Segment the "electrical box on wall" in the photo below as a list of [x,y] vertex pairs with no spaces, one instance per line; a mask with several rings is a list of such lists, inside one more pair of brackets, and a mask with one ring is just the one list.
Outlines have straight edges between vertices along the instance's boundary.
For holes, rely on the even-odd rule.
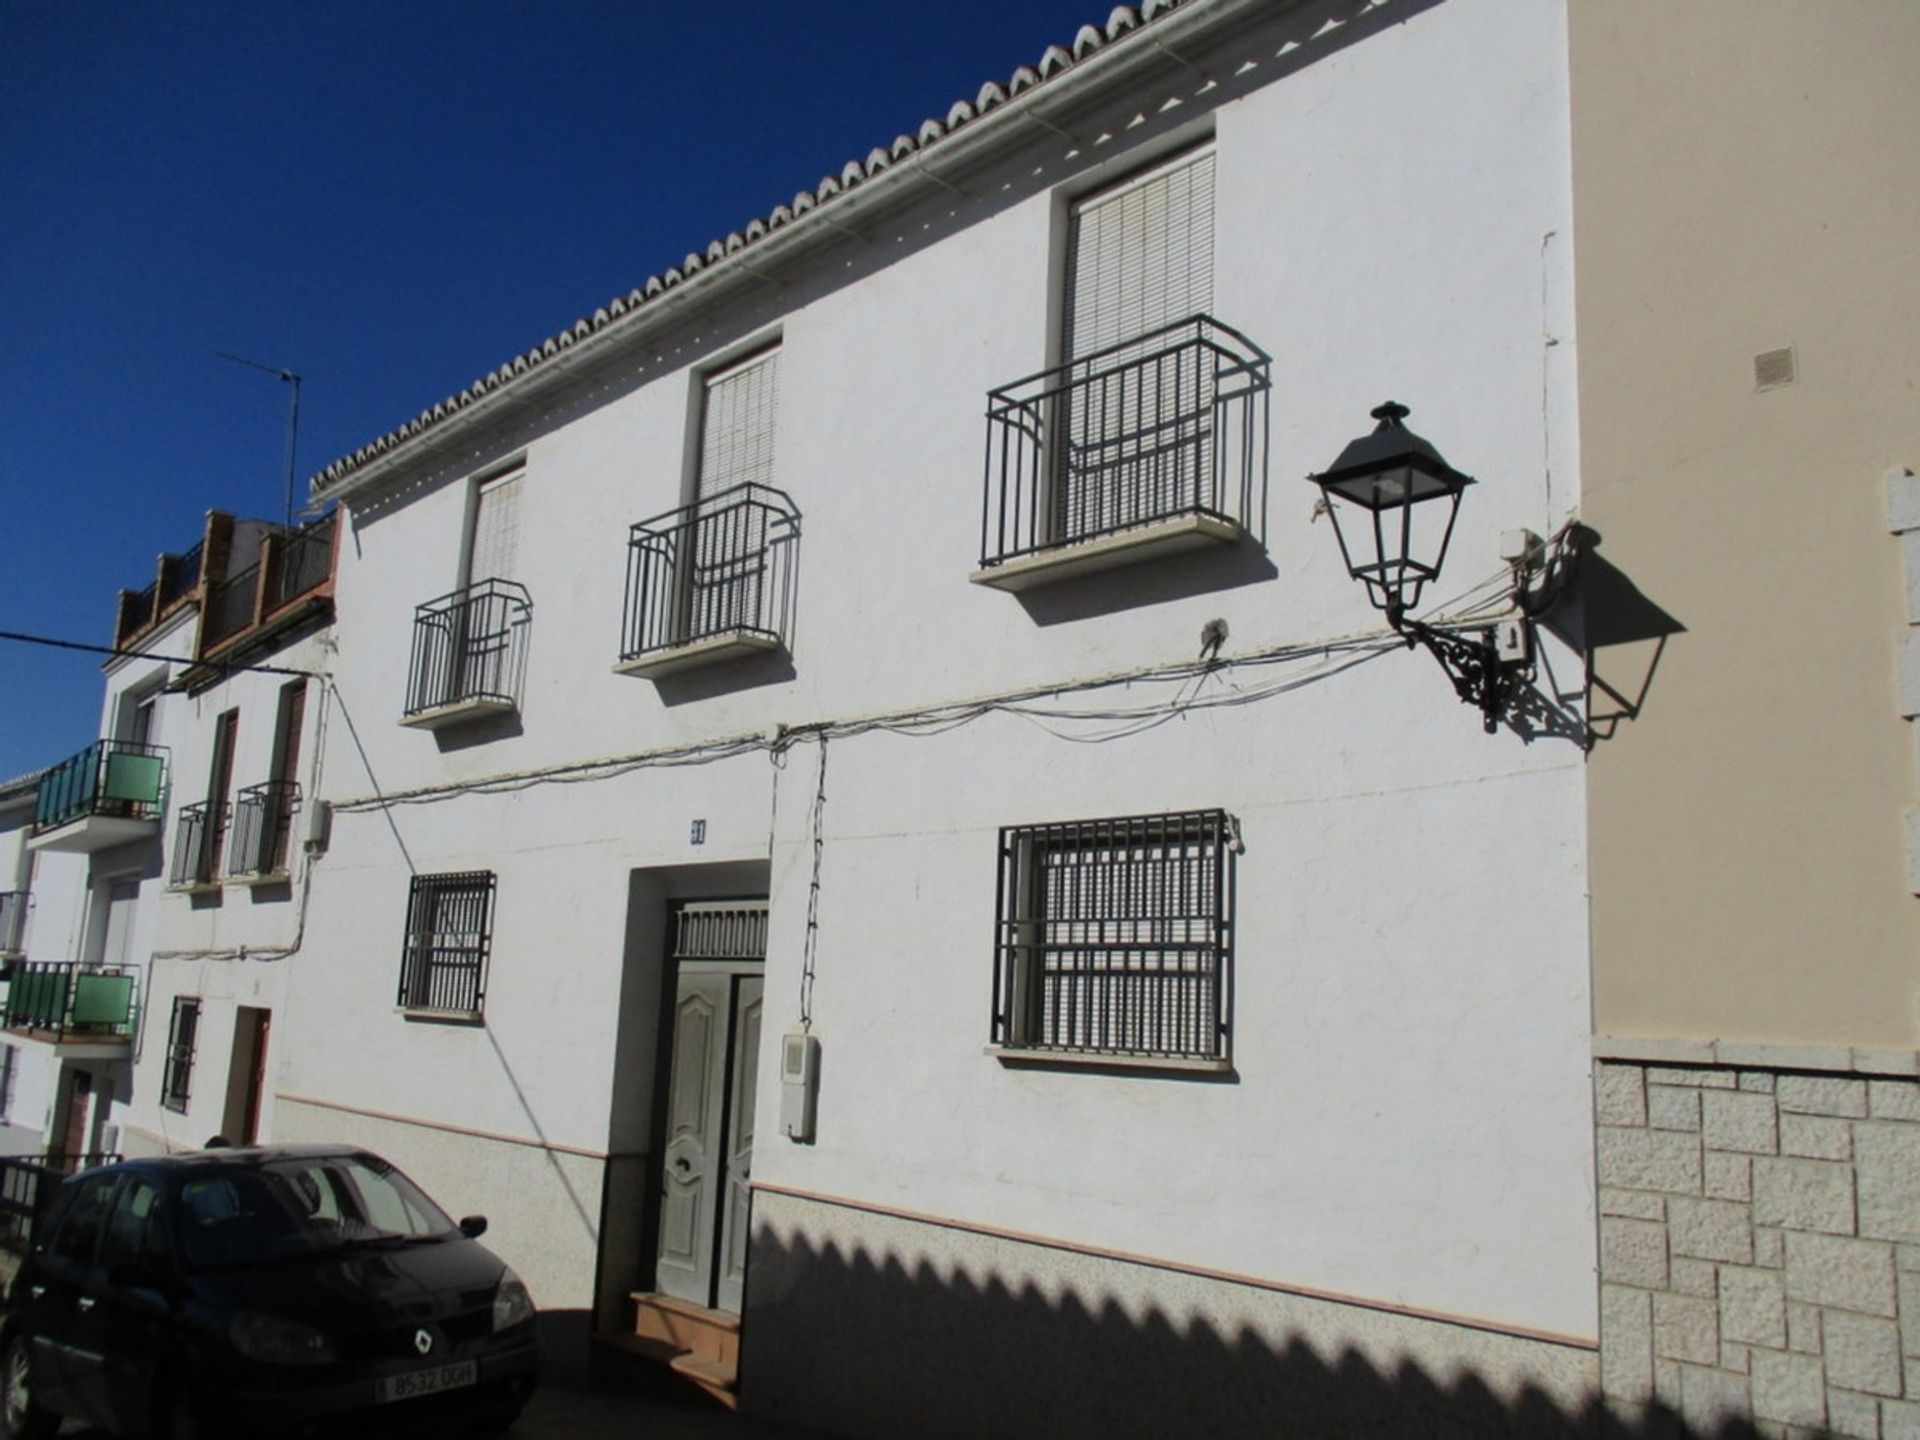
[[783,1037],[781,1052],[781,1106],[780,1121],[782,1133],[794,1141],[811,1142],[813,1138],[818,1076],[819,1042],[812,1034],[792,1031]]

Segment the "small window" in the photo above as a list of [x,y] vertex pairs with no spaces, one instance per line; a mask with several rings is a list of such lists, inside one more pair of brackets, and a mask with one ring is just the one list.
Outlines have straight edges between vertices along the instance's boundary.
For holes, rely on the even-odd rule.
[[90,1264],[93,1260],[119,1176],[108,1174],[76,1182],[76,1190],[46,1248],[50,1254],[79,1264]]
[[1216,810],[1010,828],[1000,831],[1000,912],[996,952],[994,1042],[1005,1050],[1224,1063],[1229,1058],[1230,942],[1233,884],[1232,821]]
[[132,1177],[124,1184],[107,1225],[100,1255],[100,1264],[110,1272],[116,1266],[136,1267],[151,1275],[165,1273],[170,1255],[167,1239],[166,1214],[159,1188],[145,1177]]
[[398,1004],[410,1011],[477,1017],[482,1011],[491,934],[491,906],[496,880],[491,872],[415,876],[412,880]]
[[174,1001],[163,1075],[161,1102],[165,1108],[181,1113],[187,1112],[200,1006],[197,998],[177,997]]

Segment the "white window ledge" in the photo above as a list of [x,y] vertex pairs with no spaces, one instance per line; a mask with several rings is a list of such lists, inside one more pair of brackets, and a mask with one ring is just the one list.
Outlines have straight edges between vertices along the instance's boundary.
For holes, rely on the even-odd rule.
[[266,886],[289,883],[291,873],[285,867],[271,871],[229,875],[225,883],[239,887],[249,887]]
[[478,1011],[409,1006],[399,1006],[396,1011],[406,1020],[417,1022],[477,1026],[484,1024],[484,1015]]
[[987,1045],[983,1052],[1005,1064],[1051,1068],[1074,1068],[1116,1071],[1145,1071],[1216,1075],[1234,1074],[1231,1060],[1139,1055]]
[[971,583],[1015,592],[1204,547],[1237,543],[1245,533],[1241,525],[1209,515],[1188,514],[1025,555],[976,570],[969,577]]
[[746,655],[770,652],[780,648],[779,641],[761,632],[742,629],[729,629],[676,645],[649,651],[613,666],[615,673],[650,678],[657,678],[693,668],[720,663]]
[[496,697],[476,697],[448,703],[402,717],[399,723],[404,727],[434,730],[459,724],[487,716],[510,713],[517,708],[514,702]]
[[169,883],[165,888],[168,893],[190,896],[216,894],[222,891],[222,882],[218,880],[201,880],[177,883]]

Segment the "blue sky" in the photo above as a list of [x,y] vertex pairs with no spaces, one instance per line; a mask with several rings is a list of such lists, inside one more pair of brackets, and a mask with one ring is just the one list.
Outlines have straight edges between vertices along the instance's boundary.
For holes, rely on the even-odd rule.
[[[285,386],[214,357],[226,349],[303,374],[299,481],[677,260],[1024,63],[1110,9],[1094,0],[970,0],[956,5],[708,0],[701,5],[415,0],[394,3],[142,4],[0,3],[0,536],[0,629],[107,643],[118,589],[144,586],[159,552],[192,544],[208,507],[273,518],[283,508]],[[102,686],[96,658],[0,642],[0,779],[60,758],[94,739]]]

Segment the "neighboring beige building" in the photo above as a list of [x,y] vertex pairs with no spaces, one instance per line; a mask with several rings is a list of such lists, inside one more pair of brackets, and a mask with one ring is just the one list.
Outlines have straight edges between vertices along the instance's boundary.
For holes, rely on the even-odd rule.
[[1920,611],[1920,464],[1920,6],[1901,0],[1818,5],[1791,0],[1573,0],[1570,30],[1583,519],[1599,535],[1586,576],[1595,733],[1589,803],[1605,1386],[1616,1399],[1668,1405],[1702,1426],[1720,1413],[1854,1437],[1920,1432],[1920,1159],[1920,1089],[1914,1081],[1920,1006],[1920,850],[1914,849],[1916,687],[1899,662]]

